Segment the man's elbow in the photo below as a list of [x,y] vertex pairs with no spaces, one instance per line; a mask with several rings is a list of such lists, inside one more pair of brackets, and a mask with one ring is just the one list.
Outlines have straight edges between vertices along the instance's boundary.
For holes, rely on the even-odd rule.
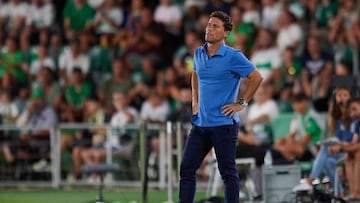
[[247,77],[251,80],[255,82],[254,83],[258,84],[259,86],[263,80],[263,78],[259,71],[256,69],[249,75],[251,77]]

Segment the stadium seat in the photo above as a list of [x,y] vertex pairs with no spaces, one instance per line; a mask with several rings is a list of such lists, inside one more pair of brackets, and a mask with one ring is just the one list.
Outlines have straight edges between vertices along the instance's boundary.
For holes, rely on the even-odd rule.
[[81,168],[82,173],[88,174],[95,173],[99,175],[100,176],[100,180],[99,191],[98,196],[96,200],[96,203],[104,203],[105,201],[103,195],[104,181],[103,183],[104,175],[107,173],[112,172],[116,172],[120,170],[120,166],[117,164],[100,164],[98,165],[83,165]]

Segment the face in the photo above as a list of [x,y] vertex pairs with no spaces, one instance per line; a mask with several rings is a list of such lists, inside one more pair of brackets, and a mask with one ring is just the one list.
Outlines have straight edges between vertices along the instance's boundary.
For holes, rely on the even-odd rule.
[[16,47],[15,41],[12,39],[8,38],[6,41],[6,46],[8,51],[11,52],[15,51]]
[[350,100],[351,96],[349,91],[345,89],[340,89],[336,91],[335,97],[336,103],[340,105],[344,105]]
[[264,30],[260,30],[259,33],[258,39],[259,41],[259,45],[262,47],[266,48],[270,46],[272,41],[272,37],[270,33],[268,31]]
[[206,29],[205,38],[205,40],[209,43],[217,43],[222,41],[226,38],[229,33],[228,31],[225,31],[223,22],[220,19],[213,17],[209,19]]
[[316,53],[320,52],[320,48],[319,43],[316,38],[309,38],[307,43],[308,49],[309,52],[312,53]]
[[358,120],[360,120],[360,103],[358,102],[351,102],[350,105],[350,116],[355,119]]
[[306,100],[302,100],[304,101],[299,101],[293,102],[293,107],[294,111],[298,113],[303,114],[305,113],[308,105]]
[[119,92],[117,92],[113,94],[113,104],[116,109],[119,110],[123,109],[125,105],[125,102],[126,98],[124,94]]

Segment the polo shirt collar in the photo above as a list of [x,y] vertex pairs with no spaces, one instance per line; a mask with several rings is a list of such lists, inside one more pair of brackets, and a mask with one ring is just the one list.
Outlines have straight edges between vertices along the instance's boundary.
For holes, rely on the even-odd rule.
[[[222,43],[222,44],[215,54],[213,56],[219,55],[220,56],[224,56],[226,51],[225,43]],[[206,52],[208,43],[207,45],[207,41],[202,47],[202,50],[205,54]]]

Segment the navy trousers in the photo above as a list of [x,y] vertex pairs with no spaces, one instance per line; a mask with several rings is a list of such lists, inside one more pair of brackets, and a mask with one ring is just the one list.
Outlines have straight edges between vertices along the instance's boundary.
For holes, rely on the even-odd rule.
[[238,173],[236,169],[235,159],[236,155],[236,148],[238,127],[235,123],[234,125],[227,125],[215,127],[201,127],[193,125],[193,126],[186,141],[181,162],[180,171],[180,182],[179,203],[193,203],[196,187],[196,177],[195,179],[196,172],[203,160],[212,147],[214,147],[221,176],[224,182],[225,189],[224,194],[225,203],[239,203],[239,189],[240,189]]

